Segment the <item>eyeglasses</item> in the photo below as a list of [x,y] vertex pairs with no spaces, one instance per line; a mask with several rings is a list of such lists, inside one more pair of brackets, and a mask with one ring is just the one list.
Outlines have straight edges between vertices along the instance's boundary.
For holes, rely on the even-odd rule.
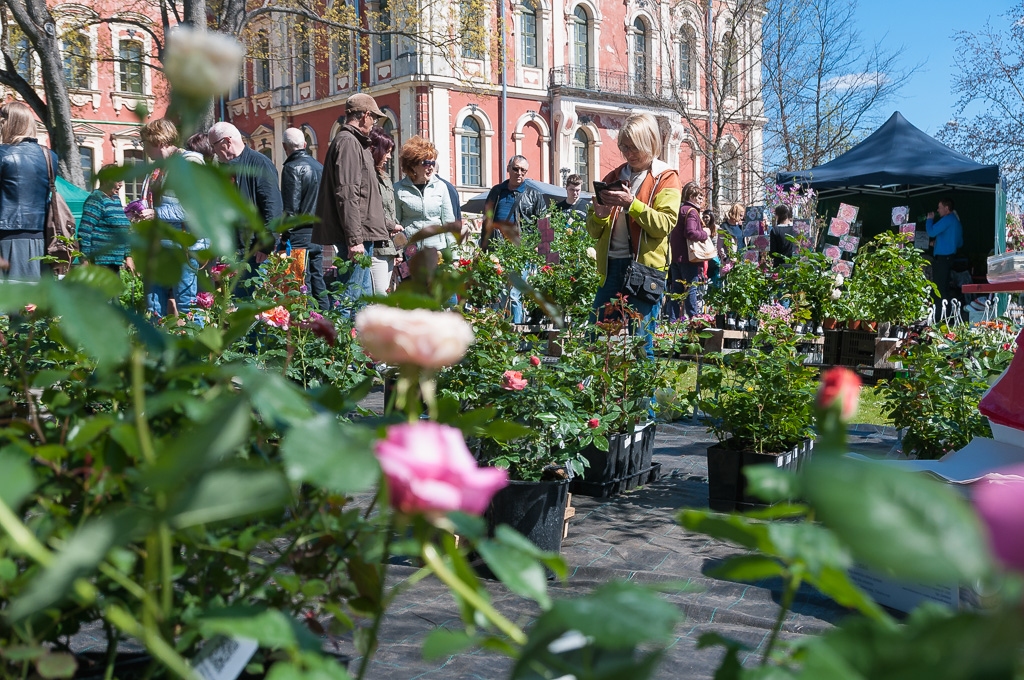
[[223,142],[230,139],[230,137],[226,136],[217,140],[210,145],[213,147],[215,147],[219,145]]
[[436,166],[436,160],[422,160],[420,163],[421,166],[426,167],[432,167]]
[[526,168],[514,166],[510,168],[510,172],[526,174],[528,172],[528,168]]

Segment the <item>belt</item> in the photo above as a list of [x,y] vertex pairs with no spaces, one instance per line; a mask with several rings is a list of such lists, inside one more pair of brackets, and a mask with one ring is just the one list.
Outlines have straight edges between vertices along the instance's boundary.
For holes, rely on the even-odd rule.
[[376,247],[382,248],[391,246],[391,240],[379,240],[377,241],[373,241],[373,246]]

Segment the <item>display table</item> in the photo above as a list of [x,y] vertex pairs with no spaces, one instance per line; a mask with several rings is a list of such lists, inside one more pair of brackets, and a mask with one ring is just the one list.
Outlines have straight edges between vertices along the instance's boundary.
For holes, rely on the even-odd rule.
[[1024,293],[1024,282],[1010,282],[1006,283],[965,284],[961,286],[961,291],[966,294],[1001,293]]

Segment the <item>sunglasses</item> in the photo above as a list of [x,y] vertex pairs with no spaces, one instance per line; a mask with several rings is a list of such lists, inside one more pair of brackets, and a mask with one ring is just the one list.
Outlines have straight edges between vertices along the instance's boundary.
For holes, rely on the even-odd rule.
[[436,166],[436,161],[434,160],[422,160],[420,163],[421,166],[426,167],[432,167]]

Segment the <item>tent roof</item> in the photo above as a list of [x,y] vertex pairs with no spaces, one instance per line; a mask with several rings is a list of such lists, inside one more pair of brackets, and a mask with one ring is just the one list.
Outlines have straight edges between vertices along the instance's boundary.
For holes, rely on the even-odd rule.
[[853,148],[829,162],[809,170],[779,173],[776,180],[780,184],[805,183],[818,190],[859,187],[890,188],[910,185],[923,186],[993,186],[999,183],[999,165],[982,165],[944,145],[909,123],[899,112],[895,112],[882,126]]

